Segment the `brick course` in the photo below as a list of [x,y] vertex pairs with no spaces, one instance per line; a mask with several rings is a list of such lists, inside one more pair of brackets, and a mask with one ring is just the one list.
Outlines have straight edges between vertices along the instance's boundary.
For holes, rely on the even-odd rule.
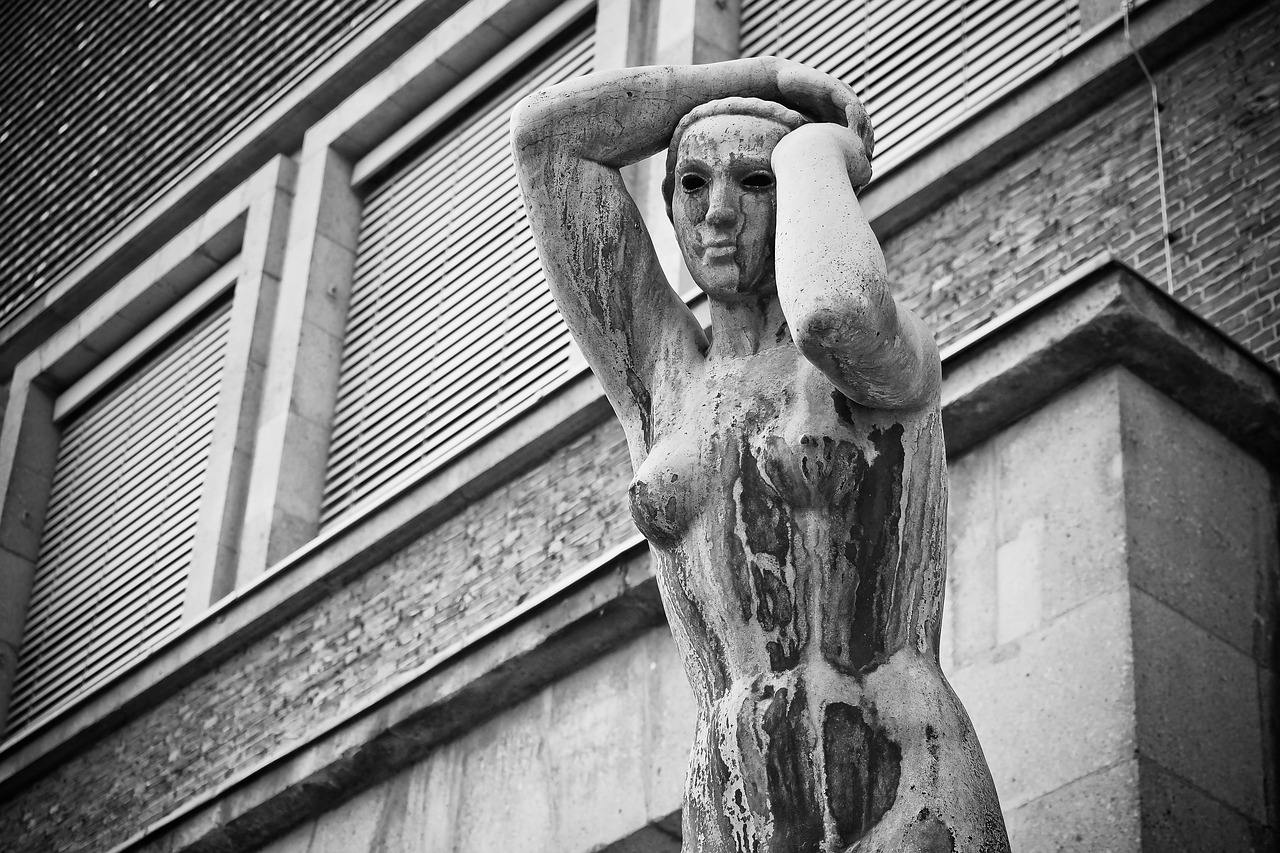
[[[944,345],[1004,311],[1105,249],[1166,288],[1150,93],[1145,82],[1129,90],[1084,121],[1029,153],[886,241],[886,262],[905,302],[928,318]],[[1280,10],[1273,3],[1242,19],[1155,74],[1161,101],[1167,191],[1173,242],[1174,295],[1274,367],[1280,367],[1280,85],[1275,45],[1280,44]]]
[[[489,495],[334,594],[277,634],[257,644],[32,785],[22,796],[0,807],[0,846],[12,852],[108,849],[183,803],[337,719],[393,677],[425,660],[633,533],[624,496],[630,469],[620,428],[609,422],[553,455],[544,464]],[[1133,264],[1154,281],[1164,282],[1150,110],[1146,86],[1131,89],[1077,126],[1044,144],[887,241],[885,254],[905,300],[931,320],[942,343],[955,339],[1105,249]],[[1280,192],[1280,85],[1274,46],[1280,43],[1280,8],[1273,3],[1233,25],[1160,72],[1172,225],[1177,231],[1173,293],[1276,367],[1280,365]]]

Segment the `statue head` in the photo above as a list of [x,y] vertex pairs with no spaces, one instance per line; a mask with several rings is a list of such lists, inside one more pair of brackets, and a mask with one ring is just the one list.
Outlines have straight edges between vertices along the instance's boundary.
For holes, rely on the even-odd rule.
[[779,104],[752,98],[731,98],[705,103],[687,114],[676,127],[668,151],[663,193],[684,259],[698,285],[711,296],[730,299],[769,291],[774,287],[773,252],[775,217],[774,182],[770,159],[774,146],[789,132],[807,121],[804,116]]

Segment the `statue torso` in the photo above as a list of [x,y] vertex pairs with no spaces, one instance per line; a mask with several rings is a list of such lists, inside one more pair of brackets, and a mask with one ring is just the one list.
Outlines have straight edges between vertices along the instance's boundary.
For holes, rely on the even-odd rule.
[[[945,487],[941,432],[936,404],[914,412],[882,412],[862,407],[847,399],[791,345],[781,345],[751,356],[703,362],[653,395],[654,442],[631,487],[632,517],[654,546],[658,571],[674,632],[686,656],[695,685],[713,703],[736,683],[813,666],[857,677],[869,672],[906,644],[935,643],[943,570]],[[911,528],[919,538],[904,541],[902,530]]]

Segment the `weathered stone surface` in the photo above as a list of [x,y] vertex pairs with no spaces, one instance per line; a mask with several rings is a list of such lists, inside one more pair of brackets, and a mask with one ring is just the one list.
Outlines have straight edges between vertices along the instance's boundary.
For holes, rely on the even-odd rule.
[[617,851],[653,849],[639,846],[644,840],[672,843],[671,831],[661,829],[679,804],[679,782],[671,777],[671,747],[690,742],[696,713],[669,633],[662,627],[605,656],[432,752],[428,757],[263,849],[269,853],[326,853],[354,851],[373,853],[448,850],[460,853],[487,853],[511,848],[514,832],[521,850],[596,851],[619,839],[632,839]]
[[[683,813],[685,849],[692,851],[887,849],[1001,850],[1008,844],[993,785],[970,721],[939,668],[938,647],[945,569],[946,472],[940,414],[940,361],[931,334],[890,294],[883,257],[855,195],[870,177],[871,130],[863,106],[844,83],[796,64],[770,59],[603,72],[530,96],[513,116],[514,142],[523,192],[552,293],[623,424],[636,474],[630,489],[632,516],[650,544],[667,613],[699,709]],[[711,302],[712,341],[668,283],[620,171],[667,146],[664,194],[685,264]],[[1004,583],[1020,589],[1028,574],[1013,565]]]

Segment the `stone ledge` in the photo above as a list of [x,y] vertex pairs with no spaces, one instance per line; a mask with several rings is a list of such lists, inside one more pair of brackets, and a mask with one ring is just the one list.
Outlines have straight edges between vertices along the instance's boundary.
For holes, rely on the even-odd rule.
[[591,566],[423,665],[343,720],[314,735],[305,742],[254,767],[166,817],[110,852],[124,853],[159,844],[160,849],[196,853],[231,853],[261,845],[351,796],[386,779],[428,754],[433,747],[470,729],[665,620],[656,582],[649,571],[648,551],[639,538],[620,547]]
[[1104,367],[1120,365],[1174,400],[1274,469],[1280,467],[1280,376],[1234,342],[1123,264],[1103,254],[1036,298],[1033,311],[1020,308],[987,324],[944,354],[943,406],[948,455],[955,456],[1038,407],[1051,397]]
[[[433,660],[358,711],[165,818],[113,852],[123,853],[157,845],[166,850],[227,851],[265,842],[424,757],[434,745],[463,732],[664,619],[643,541],[635,539],[483,632]],[[1128,268],[1103,255],[1019,309],[993,321],[944,353],[944,406],[950,455],[963,452],[1101,369],[1120,364],[1227,435],[1274,469],[1280,466],[1280,377]]]

